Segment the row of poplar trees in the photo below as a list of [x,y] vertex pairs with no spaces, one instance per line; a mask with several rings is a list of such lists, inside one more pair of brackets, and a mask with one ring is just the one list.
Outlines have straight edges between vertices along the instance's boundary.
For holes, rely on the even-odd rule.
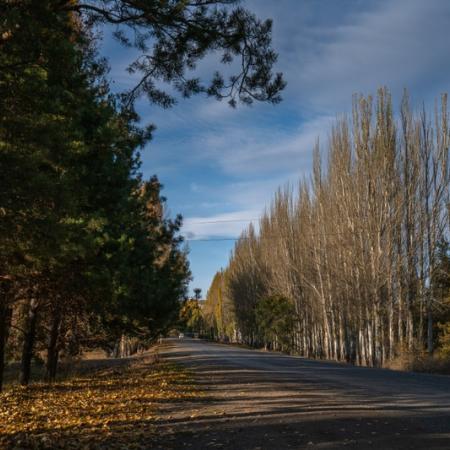
[[376,98],[355,97],[352,118],[337,120],[332,129],[325,150],[321,156],[318,142],[314,151],[313,177],[299,183],[298,190],[288,186],[278,191],[259,223],[259,233],[251,226],[239,237],[227,269],[217,274],[209,291],[206,310],[210,325],[233,338],[254,345],[268,345],[273,348],[284,349],[307,356],[342,360],[363,365],[379,366],[405,352],[433,352],[436,346],[449,350],[450,335],[449,264],[449,152],[450,133],[448,121],[447,96],[443,96],[430,115],[423,106],[417,113],[412,111],[406,92],[397,116],[393,112],[390,93],[382,88]]
[[122,335],[138,337],[143,343],[151,342],[177,315],[177,304],[184,294],[189,275],[186,255],[176,234],[181,224],[179,219],[167,220],[160,184],[156,177],[144,181],[139,172],[139,149],[148,141],[149,133],[137,126],[138,116],[130,109],[119,108],[117,98],[110,93],[105,77],[105,63],[96,55],[93,37],[73,12],[54,9],[51,1],[24,2],[19,8],[11,1],[6,14],[1,17],[0,49],[0,388],[6,360],[20,359],[20,382],[28,385],[34,355],[45,355],[47,377],[54,380],[60,355],[77,355],[82,348],[99,347],[112,350]]

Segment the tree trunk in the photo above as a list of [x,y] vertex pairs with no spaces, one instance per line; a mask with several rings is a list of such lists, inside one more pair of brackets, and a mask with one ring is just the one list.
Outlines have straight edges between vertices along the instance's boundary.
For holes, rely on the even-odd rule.
[[56,308],[53,312],[53,318],[49,338],[47,350],[47,359],[46,374],[48,381],[54,381],[56,377],[58,361],[59,354],[58,341],[60,329],[61,321],[61,314],[59,308]]
[[6,308],[3,302],[0,306],[0,393],[3,389],[3,382],[5,363],[5,356],[6,334]]
[[6,344],[8,337],[8,332],[10,324],[11,318],[12,310],[6,303],[5,299],[2,299],[2,303],[0,305],[0,392],[2,392],[3,386],[3,381],[5,365],[5,354]]
[[433,314],[430,302],[428,300],[427,311],[427,350],[430,355],[433,354],[434,347],[433,338]]
[[31,364],[33,355],[36,331],[36,327],[38,315],[38,302],[35,298],[30,301],[26,319],[24,336],[20,372],[20,383],[24,386],[28,385],[31,377]]

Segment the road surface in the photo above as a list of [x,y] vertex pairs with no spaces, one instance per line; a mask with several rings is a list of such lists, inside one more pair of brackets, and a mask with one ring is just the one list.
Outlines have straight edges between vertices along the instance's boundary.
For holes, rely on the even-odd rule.
[[193,339],[168,339],[162,344],[161,355],[168,361],[187,366],[193,373],[202,393],[195,401],[163,406],[159,442],[155,442],[156,448],[173,449],[278,449],[333,449],[344,448],[367,449],[450,449],[450,377],[407,373],[376,369],[354,367],[336,363],[313,361],[302,358],[211,343]]

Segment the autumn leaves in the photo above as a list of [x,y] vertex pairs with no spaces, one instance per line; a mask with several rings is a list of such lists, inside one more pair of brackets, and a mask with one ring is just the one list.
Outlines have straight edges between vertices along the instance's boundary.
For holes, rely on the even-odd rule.
[[137,358],[129,365],[122,365],[79,375],[50,385],[34,384],[27,389],[17,386],[0,395],[0,448],[59,448],[63,449],[94,448],[122,449],[127,448],[145,448],[146,444],[155,437],[159,405],[165,402],[189,399],[197,395],[188,372],[167,364],[153,364],[149,358]]

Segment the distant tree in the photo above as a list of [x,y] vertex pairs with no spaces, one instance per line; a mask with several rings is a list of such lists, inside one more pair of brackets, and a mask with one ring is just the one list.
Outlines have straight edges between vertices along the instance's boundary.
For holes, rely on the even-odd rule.
[[437,305],[436,321],[435,332],[437,348],[438,352],[449,358],[450,356],[450,248],[448,242],[443,242],[439,245],[438,260],[433,274],[432,285],[433,297]]
[[217,338],[221,340],[235,341],[237,337],[236,315],[227,291],[227,272],[222,270],[216,273],[207,292],[205,304],[202,311],[205,322],[206,328],[211,338]]
[[180,324],[186,331],[193,332],[201,333],[203,331],[203,327],[204,323],[203,318],[201,307],[196,299],[189,299],[183,303],[180,312]]
[[201,299],[201,295],[202,289],[200,288],[194,288],[194,297],[197,301]]
[[262,299],[258,304],[256,310],[256,319],[260,334],[263,338],[265,347],[274,349],[287,351],[292,348],[292,334],[295,317],[295,313],[293,305],[286,297],[275,295]]

